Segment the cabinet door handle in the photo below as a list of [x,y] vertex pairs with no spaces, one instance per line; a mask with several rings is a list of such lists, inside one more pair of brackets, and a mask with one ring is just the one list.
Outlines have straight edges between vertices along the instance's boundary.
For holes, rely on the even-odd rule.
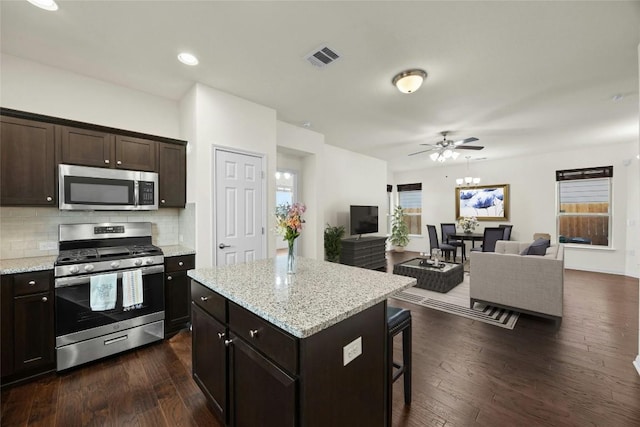
[[167,203],[166,202],[165,199],[162,199],[161,202],[163,204]]
[[48,300],[49,299],[45,296],[43,297],[42,298],[42,302],[47,302]]
[[210,297],[202,296],[200,297],[201,301],[206,302],[209,298]]
[[32,280],[28,282],[29,287],[30,286],[34,286],[36,283],[36,281]]
[[109,164],[111,162],[107,159],[105,159],[104,162],[105,164]]
[[119,160],[115,163],[118,165],[121,165],[122,163],[123,162]]
[[46,201],[51,202],[53,200],[52,197],[48,196],[46,199]]
[[249,330],[249,334],[251,338],[256,338],[258,335],[258,330],[256,329],[254,330]]
[[167,276],[167,280],[169,281],[172,280],[172,276]]
[[234,339],[229,339],[231,340],[226,340],[224,341],[224,345],[228,347],[229,346],[232,344],[233,340]]
[[218,332],[217,334],[219,339],[222,339],[227,335],[223,332]]
[[183,266],[185,264],[181,261],[179,261],[178,264],[179,266]]

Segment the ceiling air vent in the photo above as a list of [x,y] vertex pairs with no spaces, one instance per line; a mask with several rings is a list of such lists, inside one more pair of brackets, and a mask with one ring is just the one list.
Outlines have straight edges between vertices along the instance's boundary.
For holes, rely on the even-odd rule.
[[332,49],[326,46],[322,46],[314,50],[305,56],[305,59],[309,61],[313,65],[321,68],[334,62],[341,57]]

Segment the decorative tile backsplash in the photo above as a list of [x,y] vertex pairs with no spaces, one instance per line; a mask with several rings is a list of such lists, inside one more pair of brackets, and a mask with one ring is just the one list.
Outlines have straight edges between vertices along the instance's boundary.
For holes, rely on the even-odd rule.
[[[8,259],[52,255],[57,255],[58,229],[58,224],[81,223],[134,222],[152,222],[153,243],[159,246],[181,244],[180,222],[193,228],[193,223],[183,209],[162,208],[156,211],[135,212],[77,211],[61,211],[56,208],[2,207],[0,211],[0,259]],[[187,230],[189,237],[195,234],[195,231]]]

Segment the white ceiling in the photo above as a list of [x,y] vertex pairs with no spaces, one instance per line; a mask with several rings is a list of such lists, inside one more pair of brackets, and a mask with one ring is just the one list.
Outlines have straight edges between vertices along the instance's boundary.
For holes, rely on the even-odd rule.
[[[487,148],[481,151],[462,151],[456,162],[464,165],[464,155],[493,159],[600,144],[614,144],[638,140],[638,46],[640,42],[640,2],[589,1],[585,2],[384,1],[260,2],[246,1],[60,1],[58,12],[41,11],[24,0],[0,1],[1,51],[178,101],[196,81],[275,109],[280,120],[300,126],[309,120],[312,129],[324,134],[327,143],[387,160],[392,171],[409,170],[434,166],[427,154],[407,157],[420,149],[419,143],[437,143],[440,131],[452,130],[451,140],[475,136]],[[409,68],[423,68],[429,74],[422,88],[414,94],[401,94],[390,84],[394,74]],[[343,57],[323,70],[310,65],[303,56],[325,43]],[[184,49],[198,55],[201,64],[190,68],[176,61],[176,54]],[[611,100],[616,93],[624,96],[620,101]]]

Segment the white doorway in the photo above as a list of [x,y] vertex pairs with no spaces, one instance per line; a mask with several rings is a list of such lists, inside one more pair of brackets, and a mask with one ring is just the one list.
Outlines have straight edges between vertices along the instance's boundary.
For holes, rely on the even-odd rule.
[[213,186],[214,190],[214,198],[213,203],[215,215],[214,222],[213,250],[214,265],[219,266],[229,265],[261,259],[266,256],[266,238],[265,233],[266,211],[265,195],[266,191],[264,170],[265,170],[264,157],[258,154],[244,153],[222,148],[214,148],[215,181]]
[[[298,201],[297,186],[297,175],[295,171],[291,170],[278,169],[275,176],[276,186],[276,206],[283,204],[287,204],[292,205]],[[276,240],[276,251],[279,253],[284,252],[287,248],[287,242],[279,235]]]

